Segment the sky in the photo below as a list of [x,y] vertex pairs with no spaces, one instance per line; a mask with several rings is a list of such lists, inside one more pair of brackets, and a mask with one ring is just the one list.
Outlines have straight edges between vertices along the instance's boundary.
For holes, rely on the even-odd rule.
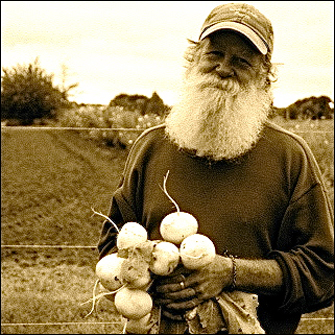
[[[38,56],[40,65],[49,74],[54,73],[54,84],[59,86],[64,78],[67,84],[79,83],[78,87],[73,91],[70,100],[80,103],[107,104],[118,94],[142,94],[149,97],[156,91],[166,104],[171,106],[178,100],[184,68],[183,55],[188,45],[187,39],[197,40],[203,22],[214,7],[225,2],[219,1],[1,1],[1,66],[6,68],[32,63]],[[258,9],[271,20],[274,30],[274,49],[272,61],[278,64],[278,79],[274,86],[274,106],[285,107],[299,99],[308,97],[326,95],[334,101],[334,1],[245,1]],[[66,67],[66,76],[62,76],[62,71]]]

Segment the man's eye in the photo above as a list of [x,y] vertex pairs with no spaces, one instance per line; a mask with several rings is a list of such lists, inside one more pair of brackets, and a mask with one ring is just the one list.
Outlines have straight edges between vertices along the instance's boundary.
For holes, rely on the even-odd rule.
[[236,60],[239,65],[246,66],[251,66],[251,65],[246,59],[242,58],[237,58]]
[[207,53],[208,55],[217,56],[219,57],[223,55],[223,53],[219,51],[211,51]]

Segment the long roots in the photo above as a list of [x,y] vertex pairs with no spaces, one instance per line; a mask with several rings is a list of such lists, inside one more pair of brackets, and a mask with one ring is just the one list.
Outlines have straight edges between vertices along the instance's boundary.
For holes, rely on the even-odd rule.
[[119,291],[124,287],[127,285],[125,285],[121,286],[121,287],[114,291],[106,292],[101,293],[97,295],[96,293],[99,282],[100,284],[100,279],[97,279],[94,286],[93,291],[93,297],[87,301],[81,304],[82,305],[92,302],[93,302],[92,307],[90,311],[85,317],[85,318],[92,314],[97,307],[99,302],[101,298],[106,296],[115,294]]
[[101,213],[97,212],[92,208],[91,208],[94,213],[95,214],[99,215],[103,217],[109,221],[109,222],[113,224],[113,225],[119,234],[120,231],[116,224],[107,216]]
[[168,177],[170,171],[168,169],[166,176],[164,178],[163,187],[162,189],[163,191],[170,200],[174,205],[175,206],[178,213],[180,212],[180,208],[176,201],[170,196],[167,190],[166,185]]

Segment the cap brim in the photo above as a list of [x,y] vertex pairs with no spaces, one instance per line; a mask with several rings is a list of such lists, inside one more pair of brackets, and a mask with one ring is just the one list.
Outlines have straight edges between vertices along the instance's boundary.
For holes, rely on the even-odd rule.
[[199,40],[202,40],[209,35],[219,30],[228,29],[236,31],[242,34],[250,40],[263,55],[267,55],[268,49],[265,43],[264,42],[252,29],[245,25],[241,23],[235,22],[219,22],[209,27],[200,35]]

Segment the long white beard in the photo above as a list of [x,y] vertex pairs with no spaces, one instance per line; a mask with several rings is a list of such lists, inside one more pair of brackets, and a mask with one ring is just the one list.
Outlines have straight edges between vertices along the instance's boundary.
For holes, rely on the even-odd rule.
[[272,100],[271,92],[257,87],[256,83],[251,84],[246,88],[242,89],[234,79],[220,79],[210,74],[200,74],[193,68],[186,79],[181,100],[172,109],[166,120],[166,132],[169,138],[182,149],[191,150],[201,157],[207,157],[214,160],[234,159],[243,155],[251,149],[257,142],[268,116]]

